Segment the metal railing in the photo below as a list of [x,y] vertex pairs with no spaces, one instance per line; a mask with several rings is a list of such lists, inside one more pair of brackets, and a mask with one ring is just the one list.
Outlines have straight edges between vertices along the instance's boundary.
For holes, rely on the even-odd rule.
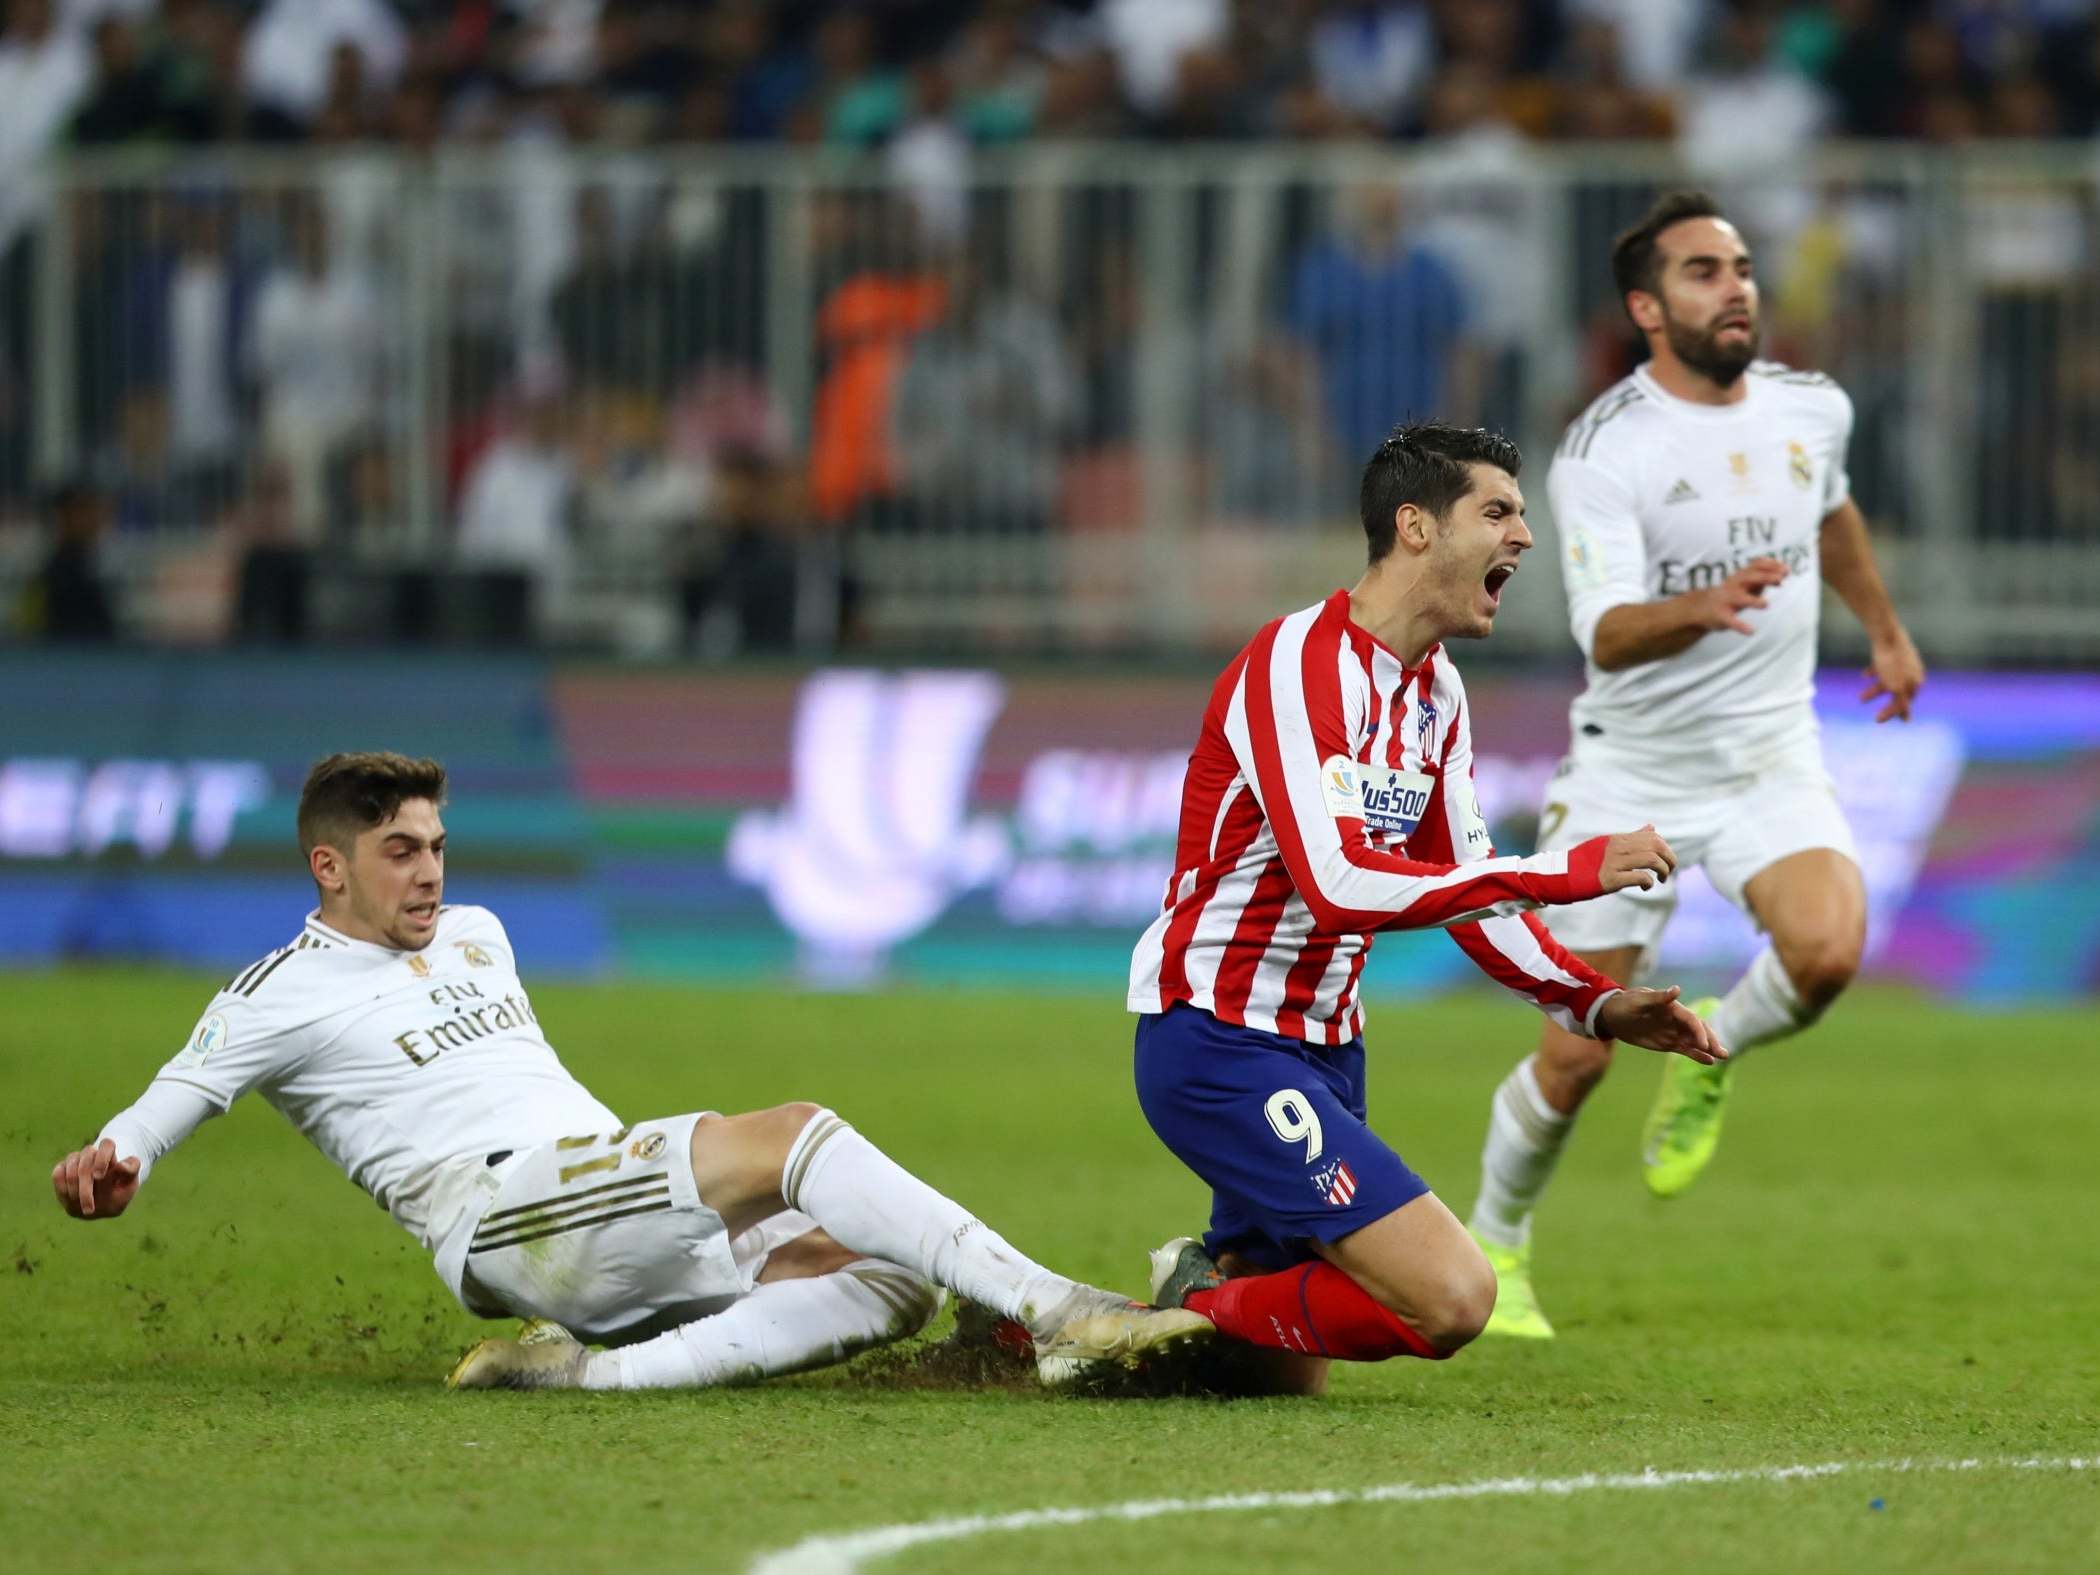
[[[1667,151],[1481,142],[1402,152],[1047,144],[973,159],[691,148],[576,155],[549,148],[161,158],[72,156],[54,164],[0,256],[0,510],[22,516],[42,483],[86,474],[110,493],[130,623],[150,635],[205,639],[241,620],[238,559],[256,541],[313,557],[317,625],[368,628],[382,605],[403,634],[444,623],[453,586],[515,583],[488,616],[638,653],[828,643],[844,631],[880,646],[1172,650],[1234,643],[1262,619],[1351,575],[1361,554],[1352,501],[1364,451],[1393,418],[1434,412],[1512,429],[1534,457],[1533,499],[1562,424],[1632,362],[1608,276],[1608,238],[1660,188],[1688,177]],[[1834,146],[1803,168],[1712,177],[1760,253],[1770,355],[1832,372],[1856,402],[1850,469],[1897,593],[1940,661],[2100,660],[2100,312],[2094,164],[2085,150],[2036,145],[1979,152]],[[1555,576],[1534,571],[1512,587],[1497,648],[1567,654]],[[0,529],[0,580],[19,579],[34,553]]]

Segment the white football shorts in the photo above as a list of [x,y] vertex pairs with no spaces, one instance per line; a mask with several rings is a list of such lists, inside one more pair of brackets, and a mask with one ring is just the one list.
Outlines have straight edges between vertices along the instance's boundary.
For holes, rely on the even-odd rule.
[[[1711,773],[1686,760],[1631,747],[1607,736],[1578,736],[1548,786],[1538,829],[1541,851],[1563,850],[1598,835],[1632,831],[1652,822],[1678,857],[1680,869],[1698,866],[1725,900],[1749,914],[1744,889],[1752,877],[1784,857],[1810,849],[1829,848],[1858,863],[1856,846],[1823,760],[1819,735],[1811,727],[1762,749],[1727,773]],[[1676,907],[1679,889],[1674,879],[1647,890],[1628,889],[1584,902],[1548,908],[1538,915],[1564,947],[1577,953],[1592,953],[1631,946],[1642,949],[1635,979],[1652,971],[1661,938]]]
[[817,1228],[809,1216],[785,1210],[732,1239],[721,1220],[697,1195],[689,1155],[693,1130],[702,1112],[631,1124],[615,1132],[575,1136],[511,1153],[490,1167],[495,1193],[479,1216],[456,1229],[472,1229],[459,1286],[462,1304],[485,1317],[532,1316],[553,1319],[587,1343],[625,1344],[722,1310],[753,1290],[772,1250]]

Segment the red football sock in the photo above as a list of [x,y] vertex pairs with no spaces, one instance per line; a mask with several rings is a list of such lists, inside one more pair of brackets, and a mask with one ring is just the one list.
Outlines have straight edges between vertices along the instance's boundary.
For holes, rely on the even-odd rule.
[[1210,1319],[1223,1335],[1257,1346],[1346,1360],[1373,1361],[1406,1354],[1434,1360],[1449,1354],[1438,1350],[1339,1269],[1322,1261],[1267,1275],[1230,1279],[1219,1287],[1190,1294],[1182,1305]]

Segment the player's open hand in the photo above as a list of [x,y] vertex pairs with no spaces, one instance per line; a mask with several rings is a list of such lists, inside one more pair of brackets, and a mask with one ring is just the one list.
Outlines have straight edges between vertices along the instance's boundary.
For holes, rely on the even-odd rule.
[[59,1203],[69,1216],[86,1219],[112,1217],[122,1213],[138,1190],[140,1163],[136,1157],[118,1159],[112,1141],[107,1139],[69,1155],[53,1168],[52,1180]]
[[1758,557],[1741,567],[1716,586],[1694,594],[1702,600],[1701,614],[1705,627],[1712,630],[1729,630],[1746,635],[1754,632],[1754,626],[1740,616],[1745,610],[1764,610],[1767,606],[1763,593],[1788,578],[1787,566],[1775,557]]
[[1860,696],[1864,703],[1886,696],[1886,702],[1874,717],[1879,724],[1894,719],[1909,721],[1912,701],[1925,680],[1925,666],[1907,631],[1899,626],[1893,635],[1873,642],[1867,677],[1871,680]]
[[1599,877],[1603,892],[1608,893],[1631,887],[1649,889],[1668,879],[1678,862],[1674,853],[1651,823],[1635,832],[1612,835],[1607,840]]
[[1627,987],[1608,997],[1599,1012],[1596,1026],[1598,1034],[1660,1052],[1680,1054],[1707,1066],[1728,1058],[1729,1053],[1714,1036],[1710,1025],[1680,1002],[1681,988],[1674,986],[1661,990]]

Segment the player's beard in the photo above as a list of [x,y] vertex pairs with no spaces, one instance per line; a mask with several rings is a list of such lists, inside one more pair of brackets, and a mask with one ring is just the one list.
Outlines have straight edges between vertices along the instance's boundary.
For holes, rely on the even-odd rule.
[[1756,357],[1759,348],[1760,326],[1755,316],[1749,317],[1749,332],[1738,345],[1723,347],[1718,340],[1718,330],[1713,328],[1699,329],[1664,311],[1665,335],[1674,354],[1687,367],[1724,389],[1733,386]]

